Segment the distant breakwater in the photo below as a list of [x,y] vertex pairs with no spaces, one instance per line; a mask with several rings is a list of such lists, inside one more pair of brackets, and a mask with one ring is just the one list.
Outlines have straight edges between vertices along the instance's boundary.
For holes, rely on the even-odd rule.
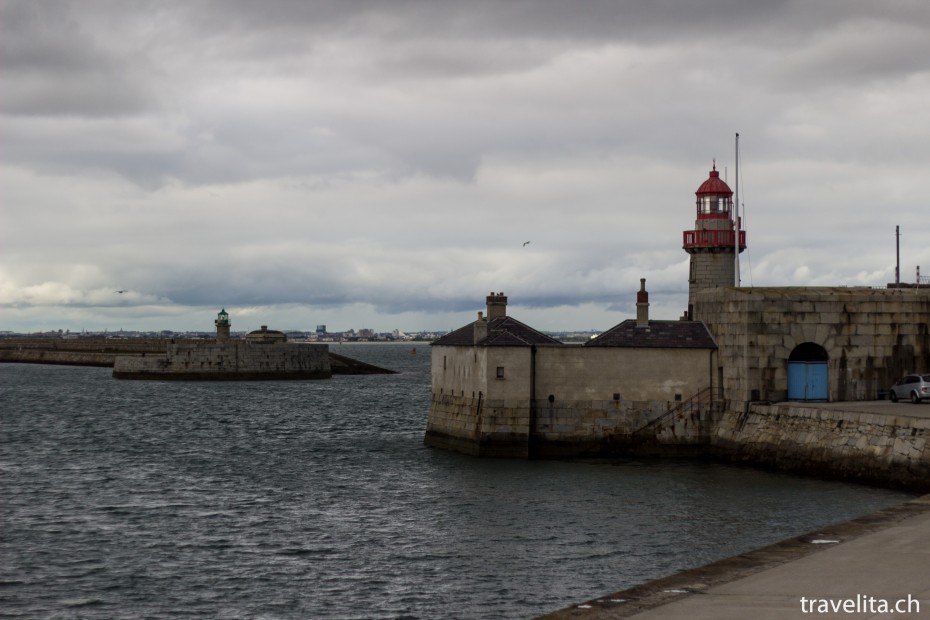
[[[172,339],[84,339],[13,338],[0,340],[0,363],[22,363],[102,367],[114,367],[116,356],[123,355],[163,355]],[[329,352],[329,358],[332,374],[342,375],[386,374],[392,371],[345,356]]]
[[98,338],[64,339],[39,338],[0,339],[0,362],[109,367],[113,367],[116,355],[135,355],[164,353],[168,339],[108,339]]

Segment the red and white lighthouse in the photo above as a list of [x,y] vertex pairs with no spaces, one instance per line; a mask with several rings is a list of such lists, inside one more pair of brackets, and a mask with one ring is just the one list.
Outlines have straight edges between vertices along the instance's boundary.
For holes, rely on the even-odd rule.
[[707,288],[728,287],[736,286],[737,263],[737,251],[742,252],[746,247],[746,232],[742,230],[737,208],[734,208],[733,192],[713,165],[708,177],[696,191],[696,219],[694,229],[683,232],[683,249],[691,255],[690,263],[688,317],[694,320],[694,298],[696,291]]

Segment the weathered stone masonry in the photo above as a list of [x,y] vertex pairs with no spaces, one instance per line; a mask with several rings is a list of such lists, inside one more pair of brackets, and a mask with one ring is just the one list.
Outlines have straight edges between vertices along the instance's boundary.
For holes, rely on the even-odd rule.
[[[576,403],[574,407],[558,410],[554,418],[556,435],[545,432],[500,434],[505,426],[509,431],[528,427],[529,417],[508,409],[492,407],[492,414],[477,418],[478,402],[469,398],[444,396],[433,401],[427,444],[480,456],[547,457],[711,456],[722,460],[792,472],[902,488],[930,493],[930,419],[831,409],[787,403],[773,405],[751,404],[745,412],[723,411],[710,402],[666,411],[667,403]],[[531,437],[535,444],[535,453],[531,454]],[[547,423],[545,413],[537,422]]]
[[753,405],[744,413],[728,412],[721,417],[710,442],[709,453],[726,460],[774,468],[779,470],[827,476],[868,483],[896,486],[922,492],[930,492],[930,451],[927,444],[930,437],[930,419],[917,417],[883,415],[858,411],[806,406],[802,404]]
[[238,380],[259,379],[263,380],[284,379],[319,379],[331,377],[331,371],[327,345],[311,344],[297,344],[282,342],[260,344],[241,340],[228,340],[223,342],[207,341],[186,341],[169,343],[164,355],[128,356],[117,356],[112,376],[119,379]]
[[624,322],[583,346],[561,344],[506,315],[506,297],[498,293],[487,297],[490,320],[480,319],[432,343],[432,398],[425,439],[428,445],[479,455],[516,457],[606,455],[628,450],[630,438],[647,428],[677,451],[701,444],[709,431],[706,414],[700,423],[682,424],[670,436],[651,427],[660,417],[687,404],[689,415],[700,409],[709,411],[709,403],[697,403],[691,398],[700,393],[710,400],[716,347],[703,324],[648,320],[648,295],[643,288],[638,295],[638,320]]
[[695,314],[709,326],[719,346],[719,367],[724,395],[729,407],[739,411],[749,401],[785,401],[788,397],[788,360],[797,348],[808,343],[822,348],[827,357],[828,387],[827,401],[873,400],[905,373],[930,371],[930,289],[880,289],[833,287],[751,288],[705,289],[696,294]]
[[113,377],[119,379],[236,380],[321,379],[331,377],[332,372],[327,344],[289,344],[285,333],[275,330],[269,330],[266,325],[246,335],[244,340],[230,338],[229,314],[223,308],[215,319],[216,339],[205,341],[190,340],[167,343],[164,354],[133,357],[121,356],[115,359]]

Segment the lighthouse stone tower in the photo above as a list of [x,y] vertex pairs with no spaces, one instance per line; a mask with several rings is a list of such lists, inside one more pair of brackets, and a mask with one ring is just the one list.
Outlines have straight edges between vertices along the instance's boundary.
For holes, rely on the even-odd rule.
[[702,318],[694,316],[694,296],[700,289],[736,286],[736,240],[734,231],[739,230],[739,253],[746,249],[746,234],[738,222],[734,226],[733,193],[725,181],[721,179],[714,165],[708,177],[696,191],[696,219],[694,229],[683,232],[683,249],[691,255],[689,281],[688,319]]

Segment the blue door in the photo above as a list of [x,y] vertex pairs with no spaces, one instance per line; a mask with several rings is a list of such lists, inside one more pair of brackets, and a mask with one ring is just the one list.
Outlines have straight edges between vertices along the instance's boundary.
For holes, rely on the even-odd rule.
[[827,362],[788,361],[788,400],[816,401],[828,401],[828,381]]

